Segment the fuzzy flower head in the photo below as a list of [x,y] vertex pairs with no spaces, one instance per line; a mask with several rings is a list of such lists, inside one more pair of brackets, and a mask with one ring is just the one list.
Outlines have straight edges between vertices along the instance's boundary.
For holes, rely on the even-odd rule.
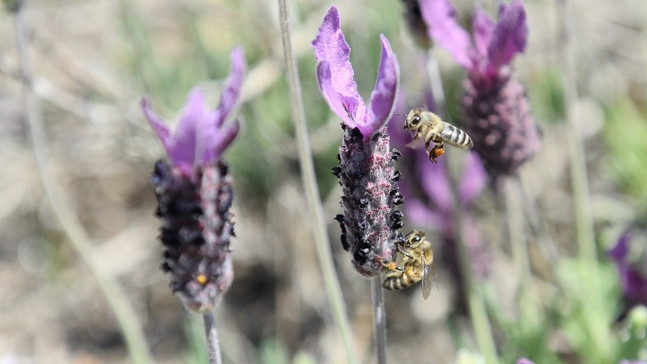
[[234,139],[239,129],[238,121],[223,126],[239,96],[245,65],[241,49],[235,49],[232,53],[232,69],[223,91],[219,108],[213,111],[207,110],[202,93],[195,90],[191,92],[183,117],[174,133],[153,113],[148,98],[141,101],[144,114],[159,137],[167,153],[168,161],[160,160],[156,164],[151,178],[158,204],[156,215],[161,220],[160,239],[163,245],[163,262],[161,268],[169,278],[171,290],[179,296],[186,307],[192,311],[203,312],[211,310],[220,300],[233,281],[233,271],[229,247],[230,239],[234,234],[231,207],[233,197],[232,180],[225,162],[221,159],[221,155]]
[[402,212],[396,209],[396,205],[402,203],[402,196],[398,190],[399,172],[395,170],[395,160],[400,154],[390,147],[390,140],[386,130],[386,123],[390,118],[394,107],[397,91],[399,70],[397,60],[385,36],[381,36],[382,50],[376,85],[367,108],[358,93],[353,70],[349,60],[350,49],[340,28],[340,21],[337,9],[333,5],[325,15],[317,36],[312,43],[317,62],[316,71],[321,92],[331,108],[342,120],[344,135],[338,156],[340,163],[332,172],[338,177],[343,190],[341,201],[344,212],[335,218],[340,223],[342,247],[352,255],[352,262],[358,272],[367,277],[377,276],[383,272],[386,265],[393,262],[397,251],[396,242],[403,238],[399,230],[402,226]]
[[245,63],[242,48],[235,48],[230,55],[232,63],[229,77],[224,85],[219,106],[214,110],[209,110],[205,102],[204,96],[201,91],[195,89],[190,93],[184,113],[174,133],[153,111],[148,98],[144,98],[141,103],[142,109],[152,128],[157,133],[172,164],[188,175],[197,167],[208,164],[219,159],[220,155],[231,143],[239,131],[239,124],[238,119],[227,125],[223,125],[228,118],[239,96],[245,69]]
[[454,8],[448,0],[421,0],[420,6],[423,18],[427,24],[429,36],[438,44],[449,51],[455,61],[467,71],[468,76],[464,83],[464,93],[462,102],[467,118],[466,130],[474,142],[474,148],[479,154],[492,177],[514,173],[520,165],[532,156],[539,148],[539,135],[530,110],[525,88],[512,74],[511,63],[515,56],[525,50],[528,34],[525,11],[521,0],[514,0],[508,5],[500,4],[497,23],[493,21],[481,10],[477,10],[473,19],[471,36],[457,22]]
[[359,95],[354,78],[354,71],[349,59],[350,49],[340,28],[340,20],[337,7],[331,6],[324,18],[317,36],[312,42],[317,63],[316,68],[317,78],[321,92],[332,110],[340,117],[344,124],[350,128],[358,128],[365,141],[389,120],[394,108],[398,86],[399,72],[399,65],[388,40],[384,35],[379,36],[382,46],[380,63],[375,87],[372,93],[368,107]]

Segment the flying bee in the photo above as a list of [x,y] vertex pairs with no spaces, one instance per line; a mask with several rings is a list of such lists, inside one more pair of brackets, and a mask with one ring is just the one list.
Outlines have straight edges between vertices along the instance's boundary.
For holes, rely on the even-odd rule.
[[[404,127],[414,133],[412,145],[416,146],[417,142],[425,141],[425,148],[428,152],[429,159],[434,163],[438,157],[444,154],[444,143],[463,149],[469,149],[473,147],[473,143],[467,133],[451,124],[443,121],[439,116],[429,111],[423,110],[419,108],[414,108],[408,113]],[[429,146],[433,141],[434,147],[429,151]]]
[[402,266],[388,271],[383,282],[383,287],[390,290],[400,290],[409,287],[422,280],[422,294],[424,299],[428,298],[431,292],[434,275],[432,271],[433,253],[431,243],[425,239],[425,233],[419,230],[415,230],[406,235],[405,239],[398,243],[398,250],[402,255]]

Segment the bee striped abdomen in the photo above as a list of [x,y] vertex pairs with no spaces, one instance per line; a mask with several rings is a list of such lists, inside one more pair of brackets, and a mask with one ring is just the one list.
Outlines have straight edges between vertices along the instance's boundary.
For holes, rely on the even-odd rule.
[[443,128],[441,132],[441,138],[447,143],[454,146],[464,149],[469,149],[473,147],[473,143],[470,137],[462,130],[447,122],[443,122]]
[[405,288],[409,287],[418,282],[422,279],[421,272],[416,268],[415,264],[406,264],[404,272],[400,271],[392,272],[387,275],[383,283],[383,287],[389,290],[401,290]]

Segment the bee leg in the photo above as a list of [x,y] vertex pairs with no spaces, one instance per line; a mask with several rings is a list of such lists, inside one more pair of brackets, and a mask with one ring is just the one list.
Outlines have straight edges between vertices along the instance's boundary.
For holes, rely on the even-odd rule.
[[441,156],[445,153],[444,149],[444,145],[445,144],[442,143],[435,145],[428,153],[430,161],[431,161],[436,164],[436,158],[440,157]]
[[386,270],[391,271],[403,271],[405,270],[401,267],[397,266],[396,262],[394,261],[388,262],[384,262],[383,260],[382,265]]
[[413,256],[404,249],[399,245],[397,245],[397,248],[398,252],[399,252],[405,256],[411,259],[414,259]]

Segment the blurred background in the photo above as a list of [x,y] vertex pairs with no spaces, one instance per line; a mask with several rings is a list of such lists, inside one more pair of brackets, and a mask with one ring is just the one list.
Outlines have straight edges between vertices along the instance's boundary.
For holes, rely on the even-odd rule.
[[[0,13],[0,210],[0,363],[128,363],[128,352],[110,304],[54,213],[55,208],[69,209],[85,231],[90,252],[118,282],[138,316],[155,363],[206,363],[200,319],[187,313],[159,269],[161,251],[150,175],[155,161],[163,156],[161,145],[138,108],[141,96],[150,94],[155,109],[171,124],[177,121],[190,89],[196,85],[207,92],[214,108],[230,65],[229,52],[235,45],[243,46],[249,67],[238,112],[244,122],[241,132],[225,157],[235,180],[234,210],[237,236],[232,243],[236,281],[215,313],[225,363],[345,362],[341,343],[331,317],[312,240],[312,225],[304,198],[283,63],[276,2],[265,0],[119,0],[32,0],[24,5],[25,40],[32,65],[34,90],[41,103],[47,145],[42,145],[49,170],[45,183],[57,186],[63,197],[52,207],[37,166],[24,105],[13,15]],[[617,268],[605,254],[631,226],[633,243],[645,246],[647,206],[647,9],[642,0],[565,0],[570,15],[568,27],[577,99],[565,103],[564,68],[560,34],[561,0],[525,0],[530,36],[526,52],[515,59],[514,70],[527,89],[535,119],[542,133],[542,148],[519,172],[534,218],[526,231],[535,303],[529,319],[517,303],[517,279],[505,228],[505,216],[495,192],[486,187],[471,211],[488,255],[490,274],[482,280],[494,338],[504,363],[526,355],[537,363],[582,363],[598,354],[600,337],[610,346],[598,362],[616,362],[621,358],[646,360],[645,328],[624,299]],[[424,105],[421,55],[405,23],[403,3],[395,0],[290,1],[293,48],[297,57],[317,175],[336,265],[361,362],[373,362],[370,282],[355,272],[339,241],[340,230],[333,218],[338,213],[341,191],[331,171],[341,139],[340,122],[323,100],[314,77],[315,60],[310,44],[329,5],[338,6],[360,93],[367,100],[374,85],[380,53],[379,34],[386,34],[401,64],[401,80],[407,108]],[[422,300],[419,285],[401,292],[387,292],[388,354],[390,362],[444,363],[480,359],[453,266],[443,260],[442,241],[427,231],[435,250],[436,285],[429,300]],[[599,267],[578,264],[566,114],[578,114],[590,193],[590,208]],[[449,118],[460,124],[459,98],[464,73],[443,49],[434,49],[445,85]],[[590,312],[579,290],[587,279],[595,279],[596,306]],[[474,1],[455,0],[460,22],[470,24]],[[632,260],[647,273],[647,255],[636,252]],[[495,17],[496,0],[476,2]],[[423,228],[407,222],[404,229]]]

